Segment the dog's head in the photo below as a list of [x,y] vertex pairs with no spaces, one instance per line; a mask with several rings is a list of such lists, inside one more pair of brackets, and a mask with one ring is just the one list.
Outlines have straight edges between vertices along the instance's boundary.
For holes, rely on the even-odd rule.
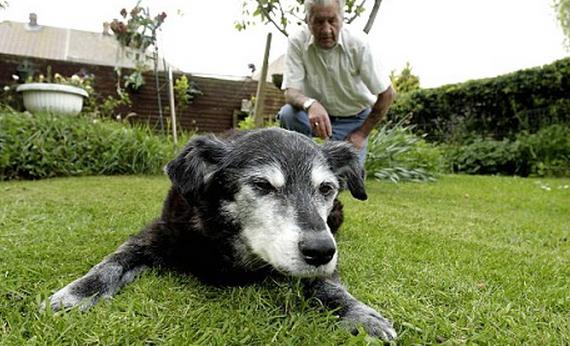
[[330,275],[335,270],[337,259],[336,243],[326,222],[335,198],[340,190],[347,188],[355,198],[363,200],[367,198],[364,187],[363,174],[356,152],[348,142],[329,142],[319,146],[305,136],[281,129],[264,129],[244,133],[225,140],[212,136],[199,136],[191,140],[180,155],[166,166],[166,170],[178,192],[193,206],[209,200],[209,208],[239,229],[238,242],[242,245],[237,247],[244,261],[249,261],[253,254],[279,271],[289,275],[306,277]]

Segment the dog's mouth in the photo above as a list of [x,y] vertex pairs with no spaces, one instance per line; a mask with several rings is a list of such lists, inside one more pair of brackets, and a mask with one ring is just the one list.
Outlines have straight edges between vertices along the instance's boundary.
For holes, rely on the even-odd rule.
[[337,251],[328,258],[324,259],[322,257],[317,259],[313,256],[307,256],[307,254],[302,254],[300,250],[292,251],[288,253],[284,256],[283,254],[279,256],[276,252],[263,251],[256,251],[245,241],[237,243],[240,244],[236,249],[240,255],[240,259],[243,265],[253,270],[261,269],[270,267],[283,275],[293,277],[306,278],[327,277],[333,274],[336,267],[337,259]]
[[308,278],[327,277],[333,274],[336,267],[337,259],[336,252],[328,262],[316,265],[307,263],[306,259],[303,259],[299,252],[299,256],[290,260],[285,263],[273,263],[269,260],[267,261],[269,265],[282,274],[288,276],[302,278]]
[[243,258],[253,256],[262,260],[278,272],[286,276],[299,277],[323,277],[330,276],[335,270],[338,256],[336,244],[332,235],[326,228],[321,231],[304,231],[298,226],[293,211],[286,211],[280,214],[262,215],[247,218],[240,233],[240,242],[244,246],[238,252],[238,256]]

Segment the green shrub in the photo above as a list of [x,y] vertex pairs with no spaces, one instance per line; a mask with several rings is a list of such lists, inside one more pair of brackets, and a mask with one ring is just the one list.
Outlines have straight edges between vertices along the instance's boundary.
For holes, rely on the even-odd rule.
[[95,118],[51,115],[47,114],[32,115],[28,113],[6,112],[0,114],[0,180],[15,179],[35,179],[59,176],[128,174],[158,174],[166,162],[173,157],[175,149],[170,138],[156,135],[147,127],[140,125],[132,126],[112,121]]
[[368,151],[366,163],[366,170],[371,173],[378,179],[396,182],[404,180],[422,182],[435,180],[436,173],[441,172],[444,166],[444,162],[442,152],[434,145],[427,142],[421,137],[417,136],[412,133],[413,126],[403,126],[404,120],[395,124],[390,122],[376,130],[369,136]]
[[[242,120],[238,122],[238,129],[241,130],[251,130],[256,128],[255,123],[255,119],[254,115],[249,115]],[[264,118],[263,127],[274,127],[278,126],[278,122],[276,121],[267,120],[267,118]]]
[[523,131],[517,135],[515,140],[504,139],[500,141],[491,139],[479,138],[473,138],[464,144],[454,144],[441,146],[444,150],[446,160],[453,172],[457,172],[473,174],[495,174],[527,176],[531,175],[540,176],[570,176],[570,127],[560,125],[551,125],[540,130],[533,135]]
[[521,133],[517,138],[522,154],[531,164],[531,174],[539,176],[570,176],[570,127],[558,125],[553,125],[539,130],[536,134]]
[[529,173],[528,161],[521,159],[518,144],[506,139],[500,141],[482,138],[475,138],[462,145],[452,145],[446,146],[445,157],[452,171],[471,174],[495,174],[518,175],[527,176]]
[[432,89],[423,89],[399,95],[394,105],[390,108],[389,118],[396,121],[409,116],[412,124],[417,126],[416,130],[421,134],[427,134],[430,141],[463,143],[467,139],[475,136],[500,140],[507,138],[513,141],[519,132],[524,131],[535,133],[541,128],[554,124],[570,124],[570,58],[566,58],[545,66],[528,69],[497,77],[470,81],[463,83],[444,86]]

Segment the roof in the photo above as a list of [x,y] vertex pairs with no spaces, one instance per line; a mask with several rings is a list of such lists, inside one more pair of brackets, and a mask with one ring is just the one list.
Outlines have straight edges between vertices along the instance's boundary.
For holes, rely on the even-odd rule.
[[[71,29],[37,25],[31,26],[27,23],[4,21],[0,23],[0,53],[47,59],[67,61],[98,65],[115,66],[126,68],[134,68],[133,50],[122,48],[112,34],[108,34]],[[163,70],[163,63],[158,63],[159,69]],[[153,67],[150,60],[147,64],[149,68]]]
[[[268,65],[268,69],[267,76],[266,80],[269,82],[272,82],[272,75],[275,74],[283,74],[285,69],[285,60],[286,56],[287,55],[283,54],[276,59]],[[261,69],[259,69],[253,76],[254,81],[255,80],[259,80],[261,76]]]

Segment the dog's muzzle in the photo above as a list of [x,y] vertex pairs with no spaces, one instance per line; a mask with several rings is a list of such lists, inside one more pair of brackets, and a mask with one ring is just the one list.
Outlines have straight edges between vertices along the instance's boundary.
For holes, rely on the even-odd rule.
[[299,249],[305,262],[310,265],[317,267],[321,265],[324,265],[330,262],[336,253],[336,247],[332,238],[324,231],[319,232],[310,232],[309,234],[305,234],[303,238],[299,243]]

